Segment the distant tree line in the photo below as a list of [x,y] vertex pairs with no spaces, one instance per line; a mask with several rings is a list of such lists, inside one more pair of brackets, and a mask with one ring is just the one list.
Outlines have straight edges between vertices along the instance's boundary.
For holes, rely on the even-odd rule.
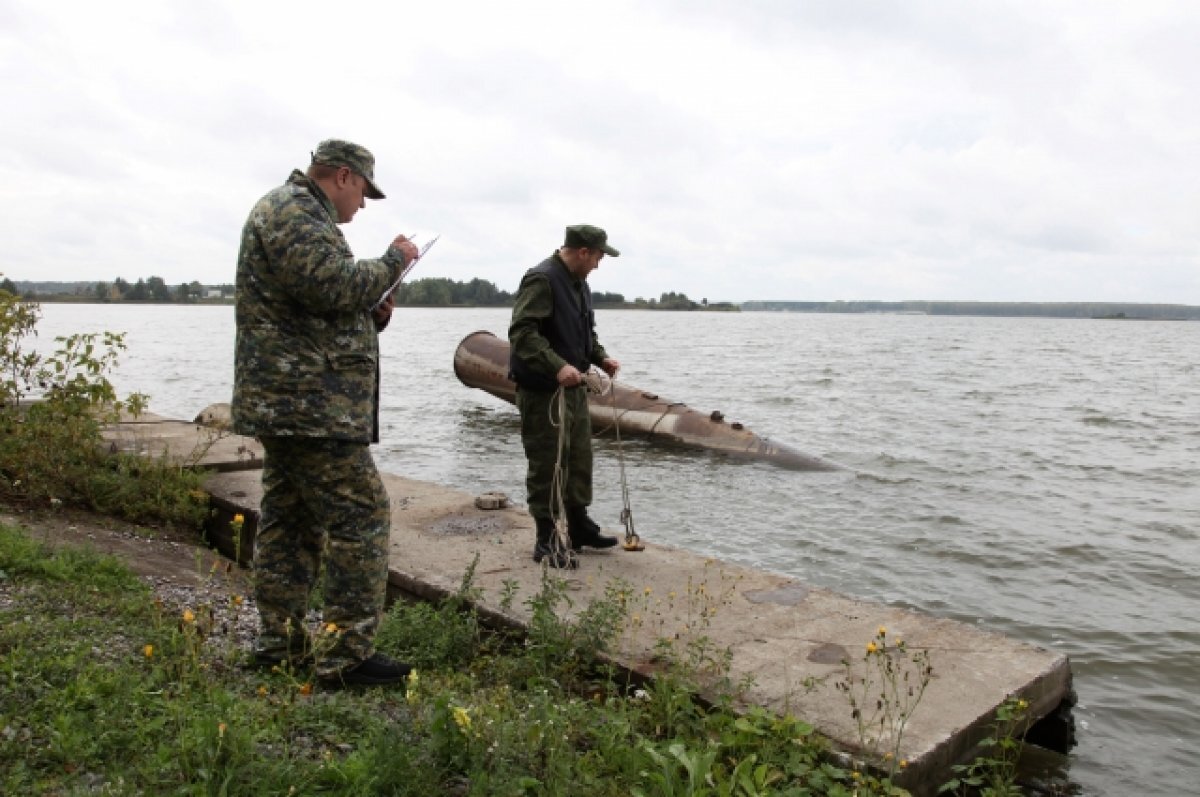
[[461,282],[445,278],[422,278],[403,285],[397,294],[396,301],[398,305],[443,307],[452,306],[512,306],[514,299],[513,295],[496,287],[492,282],[475,278],[468,282]]
[[685,293],[667,292],[662,293],[659,299],[646,299],[639,297],[628,303],[622,294],[616,293],[593,292],[593,302],[596,307],[608,307],[613,308],[688,311],[702,310],[719,311],[737,311],[741,308],[736,304],[727,302],[711,303],[705,297],[698,303],[688,298]]
[[749,301],[742,303],[741,308],[746,311],[770,311],[832,313],[889,313],[966,316],[1089,318],[1106,319],[1140,319],[1163,320],[1200,319],[1200,306],[1173,304],[1152,304],[1097,302],[1013,302],[912,300],[895,302],[862,300],[858,301]]
[[[498,289],[493,283],[479,279],[463,282],[442,278],[424,278],[405,285],[399,293],[396,304],[412,306],[512,306],[516,297],[509,292]],[[592,293],[593,305],[598,308],[674,310],[739,310],[738,306],[731,303],[709,304],[707,298],[698,303],[691,300],[683,293],[667,292],[662,294],[660,299],[644,299],[639,297],[632,302],[626,301],[624,295],[619,293],[597,291]]]
[[[627,300],[622,293],[594,291],[593,304],[600,309],[636,309],[686,311],[771,311],[825,313],[889,313],[938,315],[1172,320],[1200,319],[1200,306],[1177,304],[1154,304],[1099,302],[1014,302],[913,300],[899,301],[856,300],[848,301],[797,301],[757,300],[740,303],[693,301],[685,293],[663,292],[659,298]],[[132,283],[118,276],[111,282],[51,282],[0,280],[0,290],[31,300],[78,302],[218,303],[234,301],[234,284],[204,285],[197,281],[169,286],[161,277],[153,276]],[[516,296],[478,278],[463,282],[445,278],[423,278],[403,285],[397,296],[398,305],[434,307],[470,307],[511,306]]]
[[197,281],[171,286],[160,277],[152,276],[131,282],[119,277],[110,282],[13,282],[7,279],[3,282],[7,290],[28,299],[57,301],[100,302],[196,303],[202,301],[219,301],[232,298],[235,293],[232,283],[206,287]]
[[[115,303],[124,302],[172,303],[229,302],[236,296],[233,284],[203,285],[197,281],[170,286],[161,277],[153,276],[132,283],[119,277],[111,282],[14,282],[6,278],[0,286],[12,293],[32,300],[47,301]],[[443,307],[470,307],[513,306],[515,295],[500,289],[492,282],[476,278],[466,282],[443,278],[422,278],[403,285],[397,295],[397,305],[406,306]],[[706,298],[697,303],[682,293],[664,292],[659,299],[637,298],[630,303],[622,293],[593,291],[593,304],[599,308],[670,310],[716,310],[737,311],[739,306],[732,303],[709,303]]]

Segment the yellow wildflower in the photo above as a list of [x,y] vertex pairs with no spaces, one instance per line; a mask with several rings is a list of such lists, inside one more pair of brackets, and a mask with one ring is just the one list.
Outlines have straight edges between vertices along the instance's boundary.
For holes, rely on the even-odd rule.
[[411,705],[416,703],[418,699],[418,694],[417,689],[419,681],[417,672],[414,668],[409,674],[406,679],[407,685],[405,696],[406,701]]
[[151,644],[146,644],[143,649],[144,656],[148,659],[153,657],[154,653],[154,646]]
[[244,601],[243,596],[239,595],[233,595],[230,599],[232,607],[240,607]]
[[330,634],[334,634],[338,632],[338,628],[336,624],[331,622],[325,626],[325,631]]
[[469,729],[471,725],[471,719],[468,709],[456,706],[452,710],[454,720],[459,727],[465,731]]
[[1017,705],[1019,710],[1023,711],[1027,709],[1029,704],[1025,699],[1019,699]]
[[258,697],[263,697],[267,696],[269,689],[265,686],[259,686],[257,690]]
[[866,650],[867,654],[873,654],[877,652],[878,648],[875,642],[869,642],[866,646]]
[[313,690],[313,686],[311,682],[305,682],[300,686],[298,690],[300,694],[304,696],[308,696],[312,694]]
[[195,614],[189,609],[184,609],[182,616],[183,622],[187,624],[191,624],[195,622]]
[[644,588],[644,595],[649,596],[652,592],[652,588],[648,586]]
[[243,525],[245,519],[243,514],[239,513],[236,513],[233,518],[232,523],[239,526]]
[[901,759],[899,762],[899,766],[902,770],[903,769],[907,768],[909,762],[905,759]]
[[886,627],[881,625],[876,632],[879,637],[885,637],[887,632]]
[[218,724],[218,732],[219,738],[223,738],[227,729],[227,725],[224,721]]

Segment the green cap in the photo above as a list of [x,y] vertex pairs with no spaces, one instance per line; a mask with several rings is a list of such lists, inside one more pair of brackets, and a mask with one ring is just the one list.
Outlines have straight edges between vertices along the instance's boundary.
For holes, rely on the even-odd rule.
[[585,248],[602,251],[609,256],[616,257],[620,254],[618,250],[608,245],[606,231],[600,228],[590,225],[574,225],[566,227],[565,246],[569,248]]
[[328,139],[320,143],[312,154],[312,163],[335,167],[347,167],[364,178],[368,186],[365,195],[372,199],[384,199],[385,195],[374,182],[374,157],[370,151],[363,147],[344,140]]

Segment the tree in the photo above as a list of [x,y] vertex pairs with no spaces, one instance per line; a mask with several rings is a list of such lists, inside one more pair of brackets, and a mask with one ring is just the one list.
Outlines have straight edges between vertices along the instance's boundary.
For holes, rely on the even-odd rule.
[[442,278],[438,279],[433,279],[429,281],[428,290],[427,303],[434,306],[447,306],[451,304],[453,300],[453,294],[451,282],[447,279]]
[[404,285],[397,296],[397,303],[402,305],[417,306],[500,306],[511,302],[512,298],[511,294],[499,290],[492,282],[476,278],[468,283],[451,280],[447,278],[423,278]]
[[659,303],[660,309],[675,310],[693,310],[697,308],[697,304],[693,302],[683,293],[668,292],[662,294]]
[[107,301],[111,298],[112,288],[109,284],[102,281],[96,283],[93,289],[93,294],[96,299],[102,301]]
[[149,292],[146,283],[144,279],[139,278],[132,288],[130,288],[126,295],[126,298],[133,301],[145,301],[149,296]]
[[479,305],[490,305],[496,302],[497,290],[494,284],[490,282],[475,278],[469,284],[469,289],[468,293],[470,302]]
[[127,281],[120,277],[116,277],[113,284],[117,291],[120,297],[125,298],[131,289],[130,285]]
[[4,291],[16,297],[19,293],[16,285],[9,278],[5,277],[1,283],[0,281],[0,291]]
[[146,283],[146,287],[150,298],[156,301],[170,301],[171,297],[171,293],[164,280],[160,277],[156,276],[151,276]]

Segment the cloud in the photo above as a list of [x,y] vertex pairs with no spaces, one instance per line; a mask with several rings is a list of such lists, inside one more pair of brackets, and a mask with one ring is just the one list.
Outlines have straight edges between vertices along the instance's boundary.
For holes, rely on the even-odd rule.
[[677,290],[702,298],[1092,300],[1200,303],[1195,217],[1200,183],[1194,146],[1200,124],[1189,81],[1199,68],[1200,11],[1185,3],[943,3],[652,2],[393,5],[347,2],[331,18],[328,5],[311,2],[238,4],[203,0],[185,6],[132,1],[119,9],[80,2],[0,5],[0,102],[14,111],[0,136],[0,212],[12,228],[4,271],[13,278],[106,279],[158,275],[169,281],[232,282],[240,226],[253,200],[287,177],[323,137],[347,137],[372,147],[388,200],[370,206],[343,230],[359,256],[376,256],[397,232],[442,233],[443,239],[417,276],[483,277],[508,290],[559,241],[564,225],[586,221],[607,227],[624,255],[592,276],[593,288],[646,297]]

